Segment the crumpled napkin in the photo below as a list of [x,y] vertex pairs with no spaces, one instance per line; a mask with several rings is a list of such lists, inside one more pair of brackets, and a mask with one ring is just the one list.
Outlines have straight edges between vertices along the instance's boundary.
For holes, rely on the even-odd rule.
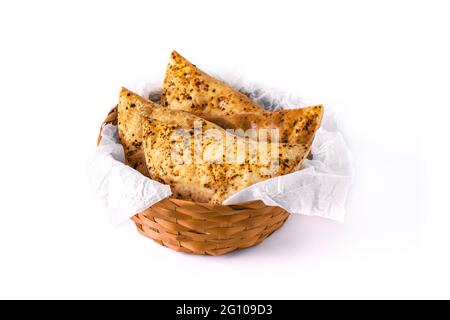
[[324,217],[341,222],[344,222],[345,210],[345,204],[348,192],[353,179],[353,168],[351,164],[351,155],[340,132],[330,132],[319,128],[312,147],[313,160],[306,160],[301,170],[285,175],[266,180],[239,191],[227,199],[222,203],[228,205],[253,200],[262,200],[266,205],[277,206],[281,207],[290,213]]
[[117,225],[127,220],[131,217],[167,197],[172,194],[170,187],[159,182],[150,179],[139,172],[124,164],[125,159],[124,150],[119,140],[117,127],[107,123],[102,130],[102,138],[98,147],[89,164],[88,171],[90,182],[95,192],[104,204],[106,209],[110,216],[111,224]]
[[[316,134],[311,151],[313,156],[313,160],[306,160],[301,170],[282,176],[266,180],[239,191],[224,201],[223,204],[227,205],[254,200],[261,200],[267,205],[281,207],[290,213],[324,217],[340,222],[344,221],[346,200],[354,175],[354,169],[351,152],[348,148],[342,135],[339,131],[333,112],[325,105],[322,125]],[[112,224],[117,225],[125,221],[137,213],[168,197],[172,194],[169,186],[150,179],[128,166],[124,164],[124,151],[118,137],[117,126],[107,124],[102,131],[102,139],[89,165],[89,173],[90,181],[97,195],[103,202],[111,217]],[[248,93],[250,97],[269,110],[278,110],[311,105],[296,97],[276,91],[249,85],[245,80],[241,79],[230,83],[237,89]],[[155,86],[145,85],[140,91],[144,97],[148,97],[149,93],[154,92]]]

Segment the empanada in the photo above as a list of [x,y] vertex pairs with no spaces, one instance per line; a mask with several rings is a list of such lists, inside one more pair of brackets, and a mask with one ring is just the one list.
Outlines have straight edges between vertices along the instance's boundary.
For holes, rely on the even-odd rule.
[[125,88],[121,88],[118,107],[118,128],[120,140],[124,148],[126,163],[133,168],[145,175],[148,176],[148,173],[142,146],[143,142],[142,135],[142,128],[143,118],[142,113],[149,112],[158,105],[141,97]]
[[144,150],[150,177],[163,183],[171,185],[174,196],[178,198],[197,202],[218,204],[239,190],[269,178],[293,172],[300,167],[309,151],[310,144],[300,144],[271,143],[244,138],[228,133],[223,128],[187,112],[170,110],[166,108],[158,108],[148,113],[149,118],[143,123],[143,130]]
[[226,84],[210,76],[198,68],[173,50],[167,68],[161,98],[161,104],[173,110],[181,110],[193,113],[225,128],[240,129],[246,130],[250,128],[279,128],[280,142],[293,143],[311,143],[322,119],[323,109],[321,105],[299,109],[293,109],[274,112],[267,112],[249,98]]

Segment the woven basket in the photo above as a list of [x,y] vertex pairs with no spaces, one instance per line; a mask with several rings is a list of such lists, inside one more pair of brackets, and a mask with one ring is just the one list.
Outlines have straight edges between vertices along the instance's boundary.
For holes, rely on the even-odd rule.
[[[253,246],[260,243],[275,231],[281,227],[287,219],[289,214],[284,210],[278,207],[265,205],[262,201],[255,201],[243,203],[236,205],[214,205],[206,203],[200,203],[172,198],[166,198],[132,217],[140,233],[164,246],[180,252],[218,256],[239,249]],[[102,126],[108,123],[117,124],[117,111],[115,107],[108,115]],[[100,142],[101,132],[97,141]]]

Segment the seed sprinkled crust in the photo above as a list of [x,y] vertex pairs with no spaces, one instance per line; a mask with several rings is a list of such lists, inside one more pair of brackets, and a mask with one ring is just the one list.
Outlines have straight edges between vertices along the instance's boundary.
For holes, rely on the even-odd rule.
[[279,128],[281,141],[298,144],[311,143],[320,125],[323,113],[323,109],[321,105],[303,108],[271,112],[266,111],[245,95],[239,92],[223,82],[216,79],[199,69],[175,51],[173,51],[166,72],[163,88],[162,100],[164,105],[173,110],[187,111],[220,125],[225,129],[238,129]]
[[142,147],[143,143],[142,136],[143,113],[147,112],[148,113],[158,105],[141,97],[125,88],[122,88],[119,95],[118,114],[118,128],[120,141],[124,147],[125,153],[126,163],[133,168],[145,175],[148,176],[148,172]]
[[[192,201],[219,204],[238,190],[269,178],[293,172],[299,168],[309,152],[309,146],[300,144],[269,144],[268,150],[272,150],[272,145],[276,146],[277,155],[272,162],[271,154],[264,155],[258,154],[258,159],[249,151],[261,149],[261,142],[232,135],[219,126],[198,117],[190,113],[162,108],[152,110],[151,116],[144,121],[143,129],[144,150],[150,177],[171,185],[173,194],[178,198]],[[192,133],[195,121],[200,121],[204,134],[198,145],[193,135],[187,137],[175,134],[178,129],[184,129]],[[240,163],[227,161],[228,152],[234,152],[239,144],[245,145],[244,157]],[[230,141],[229,149],[224,149],[223,141]],[[200,154],[200,162],[195,162],[195,153]],[[214,130],[214,134],[209,135],[210,130]],[[187,150],[181,147],[187,145]],[[216,154],[217,150],[224,151]]]

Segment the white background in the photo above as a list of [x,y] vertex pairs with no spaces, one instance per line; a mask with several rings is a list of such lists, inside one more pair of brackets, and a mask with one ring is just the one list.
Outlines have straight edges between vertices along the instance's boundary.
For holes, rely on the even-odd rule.
[[[0,175],[0,298],[376,298],[450,298],[450,227],[449,148],[450,84],[449,7],[447,1],[329,1],[293,2],[229,1],[164,1],[152,3],[148,1],[10,1],[0,3],[0,136],[2,141]],[[341,224],[318,218],[292,216],[282,229],[257,247],[220,257],[203,257],[180,254],[162,247],[139,235],[131,223],[113,229],[109,224],[106,213],[89,188],[86,169],[89,158],[93,153],[100,124],[108,111],[116,102],[120,86],[134,87],[145,79],[161,82],[169,55],[173,48],[207,71],[218,73],[235,73],[268,86],[276,87],[335,108],[338,112],[341,128],[355,157],[357,175],[348,200],[347,222]]]

